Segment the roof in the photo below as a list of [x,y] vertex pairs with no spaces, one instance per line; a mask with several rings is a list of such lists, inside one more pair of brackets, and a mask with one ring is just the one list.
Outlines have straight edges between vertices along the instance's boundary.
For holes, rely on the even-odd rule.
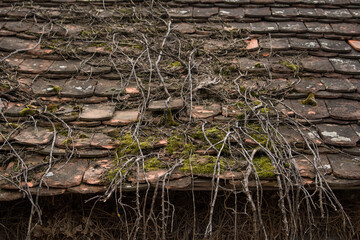
[[134,191],[165,179],[165,188],[181,190],[211,190],[216,179],[223,189],[244,188],[243,178],[249,179],[248,187],[253,188],[259,180],[264,189],[278,189],[278,176],[287,176],[294,185],[301,185],[308,189],[316,188],[319,178],[331,188],[352,189],[360,187],[359,143],[360,137],[360,1],[356,0],[179,0],[154,4],[138,2],[108,1],[53,0],[24,3],[12,1],[0,2],[1,120],[0,200],[7,201],[38,193],[42,196],[52,196],[67,193],[112,193],[120,183],[122,190]]

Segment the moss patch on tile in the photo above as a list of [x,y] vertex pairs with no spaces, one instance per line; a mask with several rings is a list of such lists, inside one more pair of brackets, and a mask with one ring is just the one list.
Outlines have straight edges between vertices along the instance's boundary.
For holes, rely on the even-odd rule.
[[257,174],[260,179],[268,178],[272,178],[276,176],[275,172],[275,168],[270,159],[268,156],[256,156],[253,160],[253,165],[254,163]]

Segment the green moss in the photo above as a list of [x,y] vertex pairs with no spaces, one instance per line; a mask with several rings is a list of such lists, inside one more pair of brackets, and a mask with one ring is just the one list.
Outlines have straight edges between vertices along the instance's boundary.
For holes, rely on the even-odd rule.
[[140,150],[141,147],[142,151],[146,151],[152,149],[153,145],[150,141],[154,139],[149,138],[145,141],[140,141],[139,145],[141,146],[139,147],[136,141],[134,141],[133,136],[129,133],[128,133],[119,138],[120,142],[119,146],[116,150],[118,154],[119,158],[120,157],[128,155],[135,155],[140,153]]
[[49,104],[47,107],[47,111],[49,112],[53,112],[51,113],[56,112],[57,108],[58,110],[58,105],[54,104]]
[[6,123],[6,126],[9,126],[13,128],[17,128],[20,126],[18,124],[12,123]]
[[294,72],[298,72],[299,70],[299,65],[293,64],[287,61],[282,61],[281,64],[287,67],[293,71]]
[[[219,150],[221,149],[223,142],[219,143],[221,141],[225,138],[226,134],[221,130],[217,127],[213,127],[204,131],[208,140],[213,144],[214,144],[218,143],[215,147],[218,151]],[[203,130],[199,130],[190,135],[192,136],[191,137],[197,140],[201,140],[205,145],[203,147],[207,148],[211,146],[209,145],[208,145],[203,132],[201,131]],[[228,151],[228,146],[225,146],[223,149],[223,153],[227,153]]]
[[[180,169],[181,171],[186,172],[191,172],[191,168],[192,165],[192,170],[194,174],[213,174],[217,157],[213,156],[203,156],[195,154],[191,156],[191,166],[190,165],[190,159],[188,158],[183,162],[183,166]],[[224,172],[223,171],[226,165],[224,158],[219,158],[220,164],[220,172]]]
[[58,94],[61,92],[62,88],[61,87],[56,85],[53,85],[51,86],[53,91],[54,91]]
[[19,112],[21,116],[26,116],[33,115],[35,114],[35,110],[29,105],[28,105]]
[[264,107],[260,109],[260,112],[264,114],[267,114],[269,111],[269,109],[265,107]]
[[306,99],[305,99],[300,102],[304,105],[308,105],[315,106],[317,105],[317,102],[315,98],[315,94],[313,93],[309,93]]
[[71,138],[68,138],[63,141],[63,145],[68,146],[73,142]]
[[183,136],[179,135],[174,135],[169,138],[168,139],[168,143],[165,149],[166,149],[166,153],[171,155],[175,153],[180,156],[189,156],[191,152],[196,150],[195,146],[191,143],[186,143],[185,139]]
[[270,159],[268,156],[256,156],[253,160],[253,165],[254,163],[257,174],[260,179],[266,178],[270,178],[275,177],[275,168]]
[[262,63],[256,63],[254,66],[254,68],[262,68],[263,67]]
[[159,170],[157,169],[164,168],[164,165],[162,164],[160,159],[156,157],[153,158],[145,160],[144,164],[145,170],[146,171]]
[[90,137],[86,134],[83,133],[79,135],[79,138],[82,139],[88,138]]
[[163,118],[165,120],[165,124],[168,126],[178,126],[179,124],[175,121],[173,117],[172,112],[173,111],[169,110],[166,112],[165,110]]
[[263,131],[260,125],[253,123],[248,125],[249,129],[249,135],[260,144],[264,146],[265,145],[267,144],[268,137]]

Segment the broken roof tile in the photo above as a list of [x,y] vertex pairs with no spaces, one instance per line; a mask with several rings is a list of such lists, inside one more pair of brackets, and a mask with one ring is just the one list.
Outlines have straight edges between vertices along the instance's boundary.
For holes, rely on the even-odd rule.
[[322,50],[332,52],[344,53],[348,53],[351,51],[351,47],[344,41],[338,40],[320,39],[318,40],[322,49]]
[[329,111],[331,117],[335,119],[344,120],[359,120],[360,118],[360,106],[358,101],[343,99],[330,99],[325,101]]
[[339,58],[330,58],[329,60],[333,66],[336,72],[344,74],[359,74],[360,72],[360,63],[358,60]]
[[307,28],[310,33],[332,33],[333,31],[332,27],[328,23],[310,22],[305,22],[305,24]]
[[302,78],[300,82],[295,84],[294,86],[294,90],[301,93],[305,93],[312,92],[314,93],[321,90],[325,90],[325,88],[322,82],[317,78]]
[[110,104],[87,104],[82,107],[82,109],[79,118],[82,121],[102,121],[109,120],[111,119],[113,115],[115,110],[115,106]]
[[70,61],[55,61],[49,69],[49,73],[68,74],[72,74],[77,73],[80,67],[80,62],[78,61],[68,60]]
[[88,80],[84,81],[78,80],[69,80],[63,85],[61,91],[60,89],[61,95],[61,96],[75,98],[83,98],[92,96],[95,88],[96,86],[97,81],[93,80]]
[[254,23],[250,23],[250,28],[251,32],[256,33],[270,33],[277,32],[278,30],[278,25],[276,23],[270,22],[256,22]]
[[102,133],[95,133],[94,136],[91,141],[91,146],[96,148],[109,149],[115,149],[120,144],[119,140],[118,140],[107,135]]
[[108,171],[114,167],[114,160],[112,159],[99,159],[101,160],[91,161],[89,166],[87,170],[85,171],[83,179],[83,182],[87,184],[96,185],[102,185],[106,176],[107,171]]
[[321,154],[318,158],[310,155],[299,155],[295,157],[295,161],[301,176],[304,177],[314,178],[319,174],[326,175],[331,174],[332,171],[331,166],[326,155],[325,154]]
[[316,106],[306,105],[301,103],[301,100],[290,100],[290,103],[295,112],[299,114],[307,119],[320,119],[329,117],[329,114],[324,101],[322,100],[317,100],[317,104]]
[[134,122],[137,121],[139,115],[139,111],[136,109],[128,109],[130,110],[115,111],[115,112],[112,118],[108,121],[104,121],[103,123],[107,125],[114,126],[123,126]]
[[320,46],[317,40],[308,39],[294,38],[289,38],[290,45],[292,49],[299,50],[319,50],[320,48]]
[[345,23],[333,23],[331,25],[334,31],[334,33],[342,35],[352,35],[356,36],[360,35],[360,26],[359,24]]
[[325,124],[320,124],[316,126],[319,130],[319,133],[324,142],[331,145],[338,146],[355,146],[357,141],[360,139],[358,135],[353,130],[350,125]]
[[28,73],[37,74],[48,71],[49,67],[52,65],[53,61],[49,60],[35,59],[26,59],[19,65],[18,70],[20,72]]
[[210,17],[215,15],[218,14],[219,9],[217,7],[207,8],[199,8],[195,7],[194,9],[193,7],[193,17],[196,18],[210,18]]
[[279,22],[278,24],[280,33],[281,32],[290,32],[299,33],[306,32],[307,30],[306,26],[301,22]]
[[[221,108],[220,104],[215,103],[207,106],[204,106],[194,105],[192,110],[191,112],[191,116],[196,119],[203,119],[216,116],[217,115],[221,114]],[[188,110],[188,114],[190,114],[190,110]]]
[[183,100],[180,98],[172,98],[174,99],[169,99],[171,100],[167,103],[167,107],[166,104],[166,100],[160,100],[152,101],[149,103],[148,110],[151,111],[163,111],[167,109],[170,110],[179,110],[183,108],[184,104]]
[[358,40],[348,40],[348,42],[356,51],[360,51],[360,41]]
[[14,138],[18,143],[26,145],[43,145],[49,143],[50,141],[53,137],[53,133],[48,130],[49,129],[38,127],[28,127],[28,128],[21,130],[19,134],[14,137]]
[[124,86],[122,81],[104,80],[100,80],[102,81],[98,81],[95,91],[95,95],[100,96],[111,97],[115,97],[118,95],[122,93],[122,91],[125,91],[125,86]]
[[337,177],[348,179],[360,179],[360,172],[359,159],[355,157],[348,156],[341,154],[329,154],[328,157],[330,163],[332,167],[334,175]]
[[[42,177],[44,177],[44,181],[47,186],[55,188],[67,188],[80,185],[82,181],[84,173],[88,166],[87,160],[79,159],[74,159],[66,164],[60,163],[55,164],[53,168]],[[37,177],[39,178],[43,175],[40,173]]]
[[85,184],[81,184],[78,186],[72,187],[67,189],[68,192],[79,194],[87,194],[106,193],[104,192],[108,189],[107,188],[106,186],[93,186]]
[[326,87],[324,88],[328,91],[335,92],[354,92],[356,91],[356,87],[347,79],[343,79],[327,78],[321,78],[321,83]]
[[192,7],[188,7],[186,8],[173,8],[168,10],[169,16],[172,18],[191,18],[193,14],[193,9]]
[[326,73],[335,71],[334,70],[334,68],[330,62],[328,58],[312,57],[309,57],[301,59],[302,67],[303,65],[304,70],[311,72]]

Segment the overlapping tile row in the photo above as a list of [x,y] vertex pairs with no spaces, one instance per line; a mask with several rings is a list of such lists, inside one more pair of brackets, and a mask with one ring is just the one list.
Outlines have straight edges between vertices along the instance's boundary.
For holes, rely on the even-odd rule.
[[[360,187],[359,159],[360,153],[360,77],[359,15],[360,1],[317,1],[315,8],[308,8],[316,1],[239,1],[170,1],[168,12],[175,22],[173,26],[176,33],[202,41],[201,51],[227,53],[223,60],[228,72],[242,73],[241,91],[269,94],[286,91],[283,102],[277,106],[282,115],[294,118],[304,126],[303,132],[319,150],[319,158],[312,156],[303,135],[297,129],[282,125],[279,130],[294,149],[295,161],[301,175],[311,184],[317,173],[314,164],[332,187]],[[26,155],[19,156],[29,167],[38,166],[40,170],[27,183],[32,194],[36,194],[38,184],[42,176],[48,188],[43,187],[39,195],[50,196],[67,193],[103,193],[109,181],[109,173],[116,168],[114,159],[123,146],[120,136],[129,135],[129,128],[135,126],[143,110],[143,95],[149,85],[140,82],[127,82],[123,80],[127,73],[119,73],[111,63],[84,61],[74,58],[64,58],[55,47],[63,37],[72,40],[69,45],[76,54],[83,56],[108,56],[112,51],[102,42],[81,43],[88,30],[86,25],[70,24],[49,26],[45,23],[35,22],[29,17],[40,14],[23,8],[0,8],[0,56],[5,62],[6,70],[16,76],[19,92],[29,94],[35,99],[41,101],[41,105],[30,102],[1,101],[1,154],[5,155],[17,148]],[[191,118],[199,126],[205,121],[215,125],[229,124],[242,116],[244,109],[239,102],[239,95],[235,85],[223,87],[215,84],[207,87],[210,92],[223,91],[228,97],[225,102],[205,94],[200,101],[190,105],[182,98],[179,90],[181,85],[168,84],[168,88],[173,97],[168,103],[165,98],[151,98],[143,115],[145,125],[161,127],[169,113],[174,114],[180,123],[187,123]],[[166,174],[166,169],[149,170],[137,178],[130,174],[122,190],[134,190],[138,181],[142,187],[147,188],[146,179],[153,183]],[[166,134],[160,133],[147,145],[139,139],[139,144],[144,144],[144,149],[151,150],[167,161],[171,161],[171,155],[166,148],[168,141]],[[188,173],[175,170],[166,186],[170,189],[188,189],[192,184]],[[0,200],[10,200],[23,197],[16,186],[3,178],[0,183]],[[24,167],[19,161],[8,160],[0,170],[0,174],[6,177]],[[236,180],[243,179],[243,171],[224,171],[220,177],[224,183],[236,184]],[[216,155],[216,151],[212,151],[202,146],[194,154],[204,157],[200,162]],[[49,155],[69,160],[65,166],[63,161],[56,162],[52,169],[45,174]],[[228,33],[237,32],[235,39],[223,39],[218,30]],[[110,8],[99,17],[107,18],[116,17]],[[45,118],[37,119],[34,125],[33,117],[40,113],[52,119],[54,124]],[[61,13],[55,8],[49,14],[55,18],[61,18]],[[125,51],[138,51],[137,47],[119,46]],[[272,181],[263,180],[263,186],[276,187]],[[244,138],[243,142],[249,146],[255,145],[252,139]],[[210,175],[197,174],[209,180],[208,190],[211,186]],[[9,86],[2,83],[0,90],[5,93]],[[150,87],[156,91],[159,84],[153,83]],[[131,26],[123,35],[131,36]],[[164,133],[174,129],[170,127],[162,129]],[[50,4],[58,4],[63,1],[51,1]],[[245,36],[245,41],[235,40]],[[71,4],[80,1],[64,1]],[[217,18],[226,22],[220,24]],[[65,125],[70,128],[61,129]],[[38,41],[40,35],[43,41]]]

